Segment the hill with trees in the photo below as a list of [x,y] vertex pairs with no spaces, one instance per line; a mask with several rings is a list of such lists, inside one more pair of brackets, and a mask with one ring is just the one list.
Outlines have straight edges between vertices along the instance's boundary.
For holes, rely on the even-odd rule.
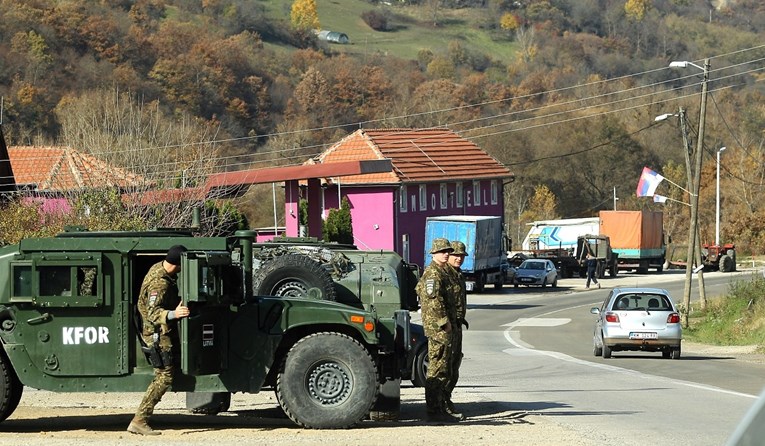
[[[56,2],[0,0],[0,94],[3,98],[3,126],[9,145],[66,144],[156,179],[156,184],[198,183],[209,170],[299,164],[356,128],[449,127],[478,144],[514,171],[517,181],[505,186],[508,226],[514,239],[526,233],[524,223],[535,219],[591,216],[616,204],[619,209],[665,208],[667,236],[684,241],[688,215],[685,205],[672,200],[660,205],[635,196],[635,185],[645,165],[678,184],[685,184],[684,147],[677,118],[656,124],[655,116],[687,109],[691,142],[699,123],[700,70],[669,70],[670,61],[711,62],[700,206],[702,242],[714,239],[715,153],[720,146],[728,147],[722,158],[723,236],[745,252],[765,250],[765,211],[763,207],[763,92],[765,5],[756,0],[447,0],[307,2],[303,14],[315,4],[317,21],[294,23],[293,3],[286,0],[235,1],[65,0]],[[256,227],[266,212],[250,194],[236,204]],[[317,39],[314,26],[349,34],[350,45],[334,45]],[[143,151],[157,151],[178,162],[144,164]],[[682,202],[689,200],[683,191],[663,183],[658,193]]]

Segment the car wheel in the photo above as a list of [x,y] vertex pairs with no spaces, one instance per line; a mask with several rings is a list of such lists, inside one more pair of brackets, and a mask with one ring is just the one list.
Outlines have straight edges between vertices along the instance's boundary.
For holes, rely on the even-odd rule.
[[557,277],[553,280],[552,287],[555,288],[557,287]]
[[593,349],[593,355],[597,357],[602,356],[603,352],[603,351],[602,347],[598,347],[596,344]]
[[412,379],[411,379],[413,386],[418,387],[424,387],[426,379],[428,364],[429,363],[428,356],[428,350],[426,344],[416,355],[413,362]]
[[515,283],[513,284],[514,288],[518,288],[519,286],[519,284],[517,283]]
[[671,359],[680,359],[681,353],[681,349],[680,347],[676,347],[671,350]]
[[602,348],[602,354],[603,358],[607,359],[612,357],[612,349],[608,345],[604,344]]
[[542,288],[545,288],[547,285],[547,279],[545,279],[547,278],[543,279],[543,281],[541,285]]
[[667,359],[669,359],[671,356],[671,350],[669,349],[666,349],[662,350],[662,358]]

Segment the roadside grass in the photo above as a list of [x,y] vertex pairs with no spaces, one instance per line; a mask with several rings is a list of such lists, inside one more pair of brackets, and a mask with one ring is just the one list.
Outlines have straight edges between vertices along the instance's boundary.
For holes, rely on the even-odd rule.
[[762,274],[752,274],[751,280],[745,280],[731,283],[727,295],[709,301],[706,309],[702,310],[692,308],[689,317],[689,328],[684,331],[684,338],[690,341],[714,345],[758,345],[758,352],[765,353],[765,279]]

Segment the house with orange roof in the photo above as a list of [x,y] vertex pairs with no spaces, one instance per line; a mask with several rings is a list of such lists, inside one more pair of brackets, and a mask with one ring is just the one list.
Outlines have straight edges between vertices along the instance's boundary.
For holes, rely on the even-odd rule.
[[[424,129],[360,129],[347,136],[307,163],[323,165],[365,160],[390,160],[391,170],[380,172],[321,178],[321,188],[316,188],[318,197],[308,195],[309,209],[314,199],[320,200],[320,216],[325,219],[329,209],[338,208],[343,197],[347,197],[350,203],[355,244],[361,249],[374,250],[395,250],[410,262],[423,266],[430,260],[423,258],[426,218],[431,216],[456,215],[504,216],[503,184],[515,178],[510,170],[472,142],[445,128],[428,128]],[[286,207],[296,209],[300,192],[297,188],[297,182],[286,183]],[[287,212],[286,231],[288,236],[298,235],[299,229],[296,214]],[[309,215],[309,229],[316,225],[310,221],[317,215]]]
[[44,200],[44,209],[53,212],[66,212],[70,209],[64,193],[71,191],[89,188],[114,187],[123,191],[133,189],[146,184],[142,177],[126,170],[112,166],[91,155],[80,152],[68,147],[12,146],[6,148],[9,162],[8,175],[12,176],[18,191],[23,191]]

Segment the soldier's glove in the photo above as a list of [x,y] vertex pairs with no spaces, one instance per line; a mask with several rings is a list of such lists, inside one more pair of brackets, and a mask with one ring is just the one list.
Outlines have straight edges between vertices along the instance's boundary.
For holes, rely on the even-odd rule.
[[459,319],[459,322],[460,324],[465,326],[465,329],[469,329],[469,323],[464,319]]

